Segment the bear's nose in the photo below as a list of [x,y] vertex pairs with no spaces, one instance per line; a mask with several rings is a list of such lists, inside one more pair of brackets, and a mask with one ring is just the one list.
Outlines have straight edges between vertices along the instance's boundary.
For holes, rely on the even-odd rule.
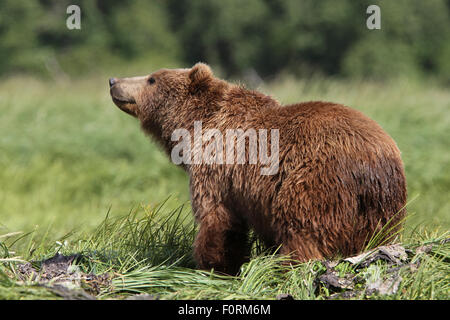
[[112,87],[117,81],[117,79],[115,78],[111,78],[110,77],[109,82],[110,87]]

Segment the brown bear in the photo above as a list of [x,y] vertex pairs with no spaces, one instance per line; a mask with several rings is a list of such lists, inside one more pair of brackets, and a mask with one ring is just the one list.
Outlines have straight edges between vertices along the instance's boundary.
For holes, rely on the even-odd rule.
[[[189,175],[192,207],[199,229],[194,245],[194,256],[199,268],[234,274],[248,257],[250,248],[248,238],[250,227],[268,246],[280,247],[280,252],[302,262],[310,260],[352,255],[362,250],[375,233],[383,231],[382,239],[389,241],[399,228],[406,213],[405,206],[407,196],[404,170],[399,150],[390,136],[375,122],[358,111],[336,103],[317,101],[282,106],[271,97],[216,78],[207,64],[199,63],[188,69],[162,69],[144,77],[110,78],[110,93],[115,104],[124,111],[138,118],[144,131],[154,137],[173,159],[175,148],[184,161],[177,163],[183,166]],[[199,124],[201,133],[210,132],[209,145],[204,145],[205,135],[192,144],[179,149],[180,137],[199,134]],[[276,155],[276,162],[255,161],[253,156],[255,151],[270,151],[270,156]],[[229,153],[226,147],[240,139],[244,141],[244,152]],[[231,128],[239,133],[224,143],[220,140]],[[266,133],[269,129],[271,135],[255,135],[258,140],[256,149],[251,146],[252,133]],[[208,148],[213,161],[201,155]],[[227,159],[219,158],[225,154]]]

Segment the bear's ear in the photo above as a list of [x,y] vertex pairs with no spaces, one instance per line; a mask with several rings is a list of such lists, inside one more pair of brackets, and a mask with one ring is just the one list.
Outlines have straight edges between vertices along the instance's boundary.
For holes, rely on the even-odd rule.
[[197,91],[206,88],[210,82],[213,78],[213,74],[212,71],[208,65],[203,63],[198,63],[193,66],[189,72],[189,78],[191,81],[191,88],[193,91]]

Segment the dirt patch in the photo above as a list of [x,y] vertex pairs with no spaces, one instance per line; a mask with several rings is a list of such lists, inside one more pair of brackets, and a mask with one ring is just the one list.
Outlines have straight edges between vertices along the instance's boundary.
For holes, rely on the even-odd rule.
[[83,257],[77,254],[68,256],[57,254],[46,260],[40,262],[40,267],[38,271],[33,265],[39,264],[39,262],[31,263],[19,264],[17,268],[19,279],[24,282],[32,281],[48,289],[57,295],[69,300],[90,299],[96,299],[95,296],[101,292],[102,288],[109,287],[111,283],[111,277],[107,274],[96,275],[92,274],[88,274],[81,272],[79,267],[74,263]]
[[[402,278],[400,274],[401,269],[408,268],[412,272],[416,271],[420,264],[420,259],[415,258],[413,263],[411,257],[420,254],[429,254],[432,250],[432,245],[422,246],[415,249],[415,251],[409,250],[398,244],[392,244],[394,245],[382,246],[356,256],[343,259],[339,261],[323,261],[326,271],[318,275],[315,281],[317,291],[321,288],[326,288],[329,294],[329,299],[344,299],[374,295],[393,295],[398,291]],[[336,270],[338,265],[345,262],[351,265],[344,273],[342,270]],[[376,272],[380,266],[379,261],[383,262],[383,268],[387,267],[384,273]]]

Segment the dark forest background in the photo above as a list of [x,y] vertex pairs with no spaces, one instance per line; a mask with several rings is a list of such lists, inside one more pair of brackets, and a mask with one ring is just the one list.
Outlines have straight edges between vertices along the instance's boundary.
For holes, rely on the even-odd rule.
[[[304,76],[314,73],[328,76],[386,78],[401,76],[414,77],[434,77],[445,83],[450,82],[450,0],[397,0],[393,1],[315,0],[210,0],[169,0],[165,1],[123,0],[26,0],[0,0],[0,76],[23,73],[51,76],[59,73],[75,77],[123,63],[149,60],[158,61],[158,65],[188,67],[198,61],[204,61],[214,66],[225,77],[237,77],[250,73],[264,79],[283,73]],[[72,3],[81,7],[81,30],[69,30],[66,26],[67,8]],[[381,7],[381,30],[369,30],[366,26],[367,8],[372,3]]]

